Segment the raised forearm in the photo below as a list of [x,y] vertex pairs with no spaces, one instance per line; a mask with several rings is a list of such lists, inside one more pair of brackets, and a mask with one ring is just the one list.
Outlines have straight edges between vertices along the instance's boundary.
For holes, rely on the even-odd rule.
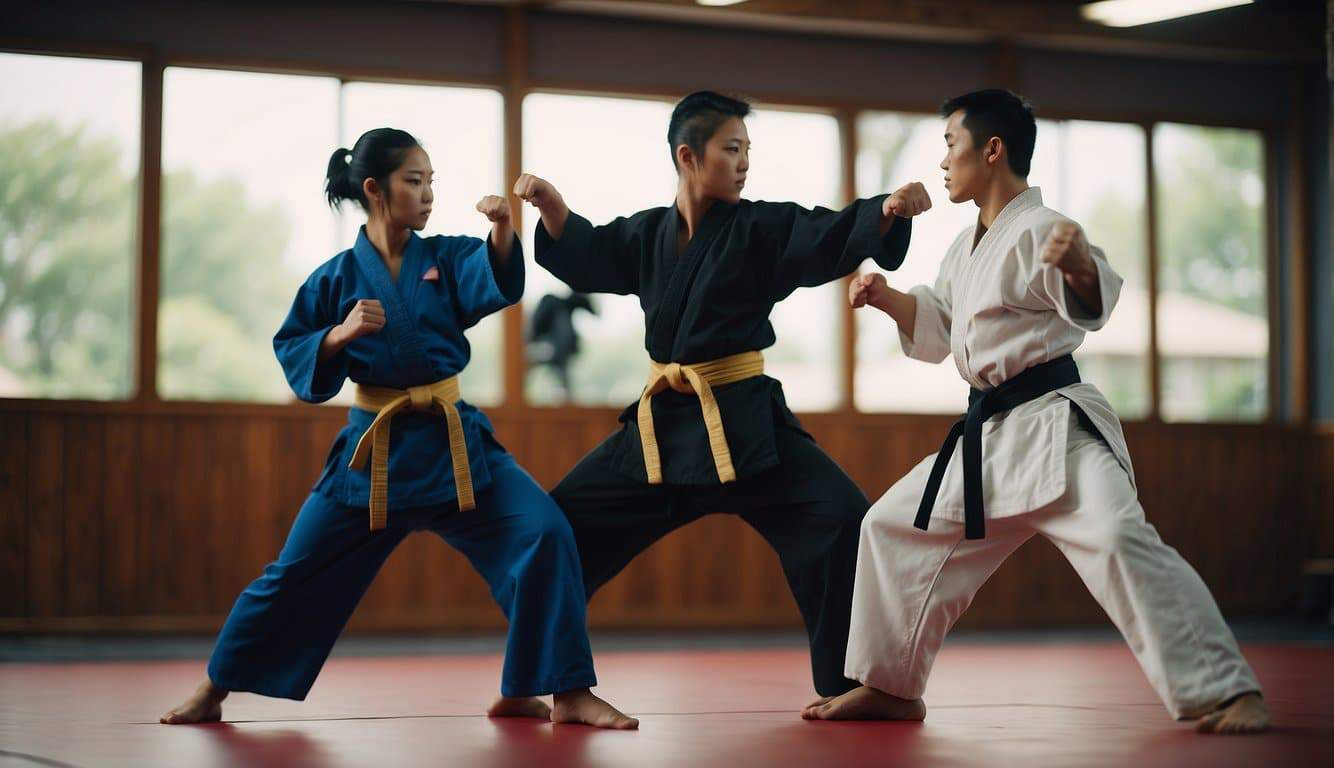
[[344,349],[351,340],[350,335],[342,324],[333,327],[322,339],[319,348],[317,358],[320,363],[326,362]]
[[905,293],[891,287],[887,287],[867,303],[887,314],[895,321],[903,335],[909,339],[913,338],[915,327],[917,304],[917,297],[910,293]]
[[569,210],[563,199],[558,195],[554,195],[553,199],[543,202],[538,208],[543,225],[549,235],[555,240],[559,240],[563,232],[569,214]]
[[502,220],[493,222],[490,235],[491,248],[498,264],[503,265],[507,262],[512,252],[515,239],[515,232],[509,217]]

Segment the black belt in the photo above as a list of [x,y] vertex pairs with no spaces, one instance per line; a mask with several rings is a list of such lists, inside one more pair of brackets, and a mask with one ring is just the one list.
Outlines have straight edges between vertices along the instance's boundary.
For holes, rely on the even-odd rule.
[[964,438],[962,455],[964,474],[965,539],[983,539],[985,534],[982,470],[981,435],[983,424],[993,416],[1038,398],[1048,393],[1081,381],[1077,366],[1069,354],[1029,368],[989,391],[970,389],[968,409],[964,417],[953,425],[937,456],[928,479],[914,524],[919,529],[926,530],[946,467],[960,436]]

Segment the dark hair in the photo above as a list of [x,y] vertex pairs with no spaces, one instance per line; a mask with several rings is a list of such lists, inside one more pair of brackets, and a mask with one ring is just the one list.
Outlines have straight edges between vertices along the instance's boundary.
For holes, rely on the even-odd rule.
[[751,111],[747,102],[711,91],[698,91],[687,96],[677,103],[672,113],[668,130],[668,140],[674,167],[676,163],[676,147],[684,143],[696,154],[702,156],[705,146],[721,124],[732,117],[745,118]]
[[336,208],[343,200],[354,200],[365,210],[369,212],[369,204],[363,188],[365,178],[373,178],[385,189],[390,174],[401,166],[409,150],[420,146],[417,140],[405,131],[391,128],[378,128],[366,132],[358,139],[351,150],[340,148],[334,151],[329,161],[325,184],[325,194],[330,206]]
[[1017,176],[1025,178],[1029,175],[1036,138],[1036,124],[1032,106],[1013,92],[1003,89],[988,89],[971,92],[945,101],[941,108],[941,116],[947,118],[956,111],[963,110],[965,114],[963,123],[973,137],[975,147],[980,147],[992,137],[999,137],[1006,149],[1009,167]]

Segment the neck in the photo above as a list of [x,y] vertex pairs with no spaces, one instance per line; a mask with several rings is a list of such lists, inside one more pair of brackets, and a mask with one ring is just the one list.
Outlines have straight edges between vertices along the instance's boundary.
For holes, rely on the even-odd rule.
[[692,237],[697,230],[700,223],[715,201],[693,189],[683,177],[678,184],[678,190],[675,203],[681,218],[687,229],[688,237]]
[[980,210],[979,215],[979,222],[985,228],[990,228],[994,221],[1005,207],[1016,197],[1029,188],[1026,180],[1009,174],[1000,174],[988,184],[986,192],[974,199]]
[[373,216],[368,219],[366,226],[367,237],[384,260],[388,261],[401,258],[405,246],[410,236],[409,228],[394,225],[383,216]]

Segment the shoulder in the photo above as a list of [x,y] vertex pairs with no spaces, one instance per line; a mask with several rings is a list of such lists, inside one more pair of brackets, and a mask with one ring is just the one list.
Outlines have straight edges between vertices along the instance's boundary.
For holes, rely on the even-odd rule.
[[480,251],[485,251],[486,241],[478,237],[463,235],[445,235],[441,234],[423,238],[423,243],[428,254],[437,261],[442,263],[450,260],[469,256]]
[[743,216],[762,219],[791,216],[800,212],[807,212],[811,210],[797,203],[781,201],[750,200],[742,199],[736,206],[738,215]]
[[1020,234],[1030,235],[1032,239],[1039,243],[1046,239],[1051,230],[1059,224],[1070,223],[1076,223],[1072,219],[1053,209],[1041,205],[1023,213],[1017,222]]
[[315,268],[308,276],[302,286],[302,290],[318,290],[333,284],[343,282],[356,268],[354,251],[350,248],[340,252]]
[[618,217],[612,221],[624,222],[625,225],[630,227],[651,226],[661,222],[666,215],[670,212],[671,207],[665,206],[660,206],[639,211],[628,216]]

